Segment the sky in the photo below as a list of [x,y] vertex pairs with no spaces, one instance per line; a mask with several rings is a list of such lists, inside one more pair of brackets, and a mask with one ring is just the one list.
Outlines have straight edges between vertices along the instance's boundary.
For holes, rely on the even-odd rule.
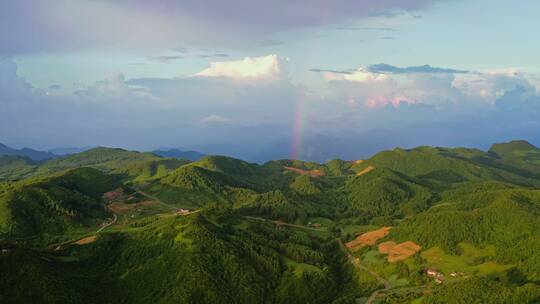
[[540,146],[540,66],[538,37],[540,1],[451,0],[227,0],[20,0],[0,2],[0,142],[11,146],[44,149],[91,146],[109,146],[143,150],[171,147],[233,156],[252,161],[286,158],[325,161],[334,158],[354,159],[366,157],[382,149],[423,145],[472,147],[486,149],[493,143],[522,138]]

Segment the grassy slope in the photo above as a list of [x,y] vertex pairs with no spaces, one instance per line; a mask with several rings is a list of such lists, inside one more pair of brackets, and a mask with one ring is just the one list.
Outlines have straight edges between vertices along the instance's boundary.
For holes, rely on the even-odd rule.
[[36,168],[36,165],[31,159],[19,156],[0,156],[0,181],[5,180],[15,180],[27,177],[32,174],[33,174]]

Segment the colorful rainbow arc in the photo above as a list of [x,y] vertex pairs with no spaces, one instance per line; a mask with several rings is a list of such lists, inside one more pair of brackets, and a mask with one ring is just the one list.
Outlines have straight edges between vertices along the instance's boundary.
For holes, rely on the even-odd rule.
[[304,125],[305,97],[303,93],[300,93],[299,96],[298,101],[296,105],[294,119],[292,139],[291,148],[291,159],[297,159],[300,155],[300,151],[302,143],[302,137]]

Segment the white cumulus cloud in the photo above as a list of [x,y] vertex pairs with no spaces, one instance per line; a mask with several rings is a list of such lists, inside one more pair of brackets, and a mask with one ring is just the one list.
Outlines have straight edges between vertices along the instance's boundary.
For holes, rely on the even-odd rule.
[[323,76],[326,81],[338,81],[342,80],[351,82],[364,83],[381,83],[390,81],[391,77],[385,74],[381,73],[377,73],[371,72],[362,68],[359,68],[351,72],[346,73],[342,72],[324,71]]
[[274,78],[278,76],[280,72],[280,64],[278,56],[274,54],[270,54],[270,55],[258,57],[247,57],[242,60],[232,61],[214,62],[210,64],[210,67],[194,75],[196,76],[211,77],[222,77],[240,79]]
[[214,114],[212,114],[200,120],[200,122],[207,125],[218,124],[224,124],[230,122],[230,120],[222,116]]

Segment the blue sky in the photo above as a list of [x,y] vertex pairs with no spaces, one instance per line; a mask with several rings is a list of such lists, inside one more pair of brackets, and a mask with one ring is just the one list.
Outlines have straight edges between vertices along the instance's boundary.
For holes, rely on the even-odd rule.
[[299,146],[298,158],[322,160],[334,157],[354,158],[396,146],[409,147],[422,144],[487,148],[491,142],[520,138],[540,145],[540,135],[535,131],[540,121],[540,62],[537,57],[540,41],[538,37],[540,3],[536,1],[462,1],[402,0],[367,1],[339,0],[258,1],[236,0],[162,1],[58,0],[5,2],[0,8],[0,141],[15,146],[30,146],[44,149],[62,146],[108,145],[137,149],[151,149],[165,146],[198,149],[205,152],[229,154],[251,160],[290,157],[293,145]]

